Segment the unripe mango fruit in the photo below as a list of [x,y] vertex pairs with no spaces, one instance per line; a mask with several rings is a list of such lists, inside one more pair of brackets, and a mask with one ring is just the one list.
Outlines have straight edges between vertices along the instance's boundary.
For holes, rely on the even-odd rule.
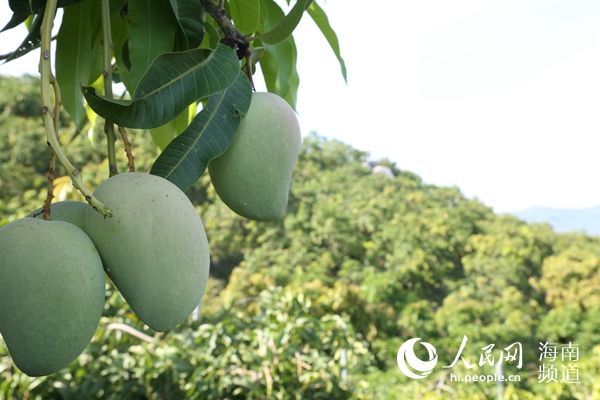
[[301,139],[300,127],[294,111],[281,97],[271,93],[253,93],[251,104],[247,113],[242,119],[238,130],[229,148],[222,155],[210,161],[208,168],[212,183],[221,200],[233,211],[246,218],[265,221],[280,219],[283,215],[287,204],[292,172],[299,154]]
[[[52,203],[50,207],[51,211],[51,219],[55,221],[61,221],[68,222],[75,225],[85,231],[85,218],[86,210],[90,207],[87,203],[79,201],[68,200]],[[26,216],[28,217],[34,217],[39,219],[43,219],[42,208],[39,208]]]
[[143,322],[156,331],[167,331],[186,319],[198,305],[204,292],[208,278],[210,261],[208,241],[201,219],[186,195],[170,181],[157,176],[136,172],[125,172],[112,177],[102,183],[94,192],[95,197],[110,209],[113,216],[105,219],[100,213],[89,207],[86,214],[86,230],[101,255],[105,270],[134,312]]
[[46,221],[33,218],[25,218],[9,223],[0,229],[0,332],[17,367],[26,374],[32,376],[48,375],[66,367],[81,354],[91,339],[98,325],[104,307],[105,277],[100,257],[93,243],[83,231],[72,224],[60,221]]

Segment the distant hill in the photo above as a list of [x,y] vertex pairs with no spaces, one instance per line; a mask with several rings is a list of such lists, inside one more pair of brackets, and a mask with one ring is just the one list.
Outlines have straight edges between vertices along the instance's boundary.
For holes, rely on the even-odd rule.
[[509,213],[529,223],[537,222],[540,223],[549,223],[555,231],[559,232],[582,231],[590,235],[600,236],[600,205],[582,209],[562,209],[543,207],[535,207],[528,209]]

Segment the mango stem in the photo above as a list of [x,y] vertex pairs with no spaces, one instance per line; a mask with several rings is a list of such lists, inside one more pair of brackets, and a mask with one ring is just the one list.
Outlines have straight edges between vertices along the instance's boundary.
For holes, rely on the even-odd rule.
[[60,102],[60,96],[57,84],[52,82],[53,78],[51,71],[51,35],[54,17],[57,5],[57,0],[48,0],[46,6],[41,28],[41,51],[40,64],[42,108],[42,116],[47,139],[47,143],[51,150],[55,152],[56,157],[67,173],[76,188],[81,192],[88,203],[105,217],[110,217],[113,215],[106,206],[93,196],[92,192],[84,183],[80,173],[70,162],[61,147],[58,138],[58,131],[55,127],[55,119],[60,109],[53,109],[51,100],[50,85],[53,85],[56,97]]

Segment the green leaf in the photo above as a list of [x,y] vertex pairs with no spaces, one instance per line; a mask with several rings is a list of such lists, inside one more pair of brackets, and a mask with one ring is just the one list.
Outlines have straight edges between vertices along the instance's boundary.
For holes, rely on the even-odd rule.
[[278,66],[276,60],[273,55],[269,52],[263,47],[264,51],[260,59],[260,63],[262,74],[264,78],[267,89],[268,92],[276,93],[276,89],[278,72]]
[[[300,21],[306,9],[312,2],[312,0],[298,0],[294,6],[290,11],[275,27],[264,33],[256,36],[258,38],[265,44],[269,44],[273,45],[282,42],[289,37],[290,37]],[[272,2],[272,0],[265,0],[268,2]]]
[[178,186],[181,190],[185,190],[194,184],[204,172],[210,160],[222,154],[230,145],[238,129],[242,116],[246,114],[251,102],[252,90],[248,78],[240,70],[236,81],[227,89],[210,97],[206,105],[184,132],[173,140],[158,157],[149,173],[166,178]]
[[33,22],[30,30],[27,36],[18,48],[6,59],[5,63],[14,60],[23,56],[35,49],[38,48],[41,42],[41,31],[40,31],[43,18],[42,14],[38,14],[33,18]]
[[341,55],[339,43],[337,35],[330,25],[327,15],[319,5],[314,1],[308,8],[307,10],[309,14],[319,28],[329,44],[337,58],[340,65],[344,80],[347,82],[347,72],[345,63]]
[[89,85],[99,77],[94,71],[99,52],[99,44],[96,39],[101,29],[99,16],[100,8],[96,0],[86,0],[65,8],[63,19],[57,38],[56,51],[56,77],[61,86],[61,95],[63,104],[77,125],[85,116],[85,107],[83,101],[83,95],[81,91],[81,85]]
[[18,26],[26,20],[30,14],[28,11],[19,11],[18,13],[16,10],[10,20],[0,32],[0,33]]
[[221,91],[230,86],[235,80],[240,69],[239,62],[234,50],[221,44],[216,51],[208,49],[196,49],[175,53],[167,53],[156,58],[145,75],[140,82],[131,100],[119,100],[111,99],[98,95],[95,89],[91,87],[83,87],[84,96],[91,108],[100,116],[121,126],[132,128],[152,128],[163,125],[178,115],[193,102]]
[[219,45],[221,37],[219,33],[213,25],[207,21],[204,25],[205,29],[205,34],[202,42],[200,47],[205,48],[209,48],[215,50]]
[[111,33],[113,41],[113,55],[116,61],[118,78],[125,86],[129,93],[133,93],[134,89],[131,84],[130,73],[128,62],[128,28],[129,24],[127,18],[122,18],[120,14],[118,14],[111,19]]
[[131,84],[134,89],[148,69],[154,59],[161,54],[173,51],[175,40],[175,35],[178,25],[168,0],[128,0],[128,18],[130,22],[128,29],[129,41],[129,55],[131,63]]
[[251,53],[251,62],[254,64],[258,63],[265,52],[266,51],[264,47],[253,47]]
[[253,34],[258,28],[260,17],[260,0],[229,0],[232,18],[235,25],[236,29],[247,35]]
[[[268,91],[275,93],[287,101],[294,110],[296,106],[297,93],[299,85],[299,76],[296,68],[297,56],[297,50],[293,36],[289,37],[285,41],[274,46],[268,45],[264,45],[265,49],[265,53],[261,59],[261,69],[263,65],[263,59],[267,56],[266,62],[274,63],[276,74],[274,77],[265,78]],[[263,68],[263,73],[271,73],[272,67],[266,71]]]
[[186,50],[199,47],[203,39],[204,32],[204,28],[200,18],[202,11],[202,7],[200,2],[196,0],[170,0],[171,6],[179,26],[179,36],[178,34],[180,50]]
[[179,116],[163,125],[155,128],[150,129],[150,133],[153,141],[159,149],[164,150],[169,143],[177,136],[177,132],[176,128],[177,122],[175,122],[183,116],[187,116],[187,112],[184,110]]
[[[27,11],[29,15],[36,14],[43,14],[46,6],[47,0],[9,0],[9,5],[12,11],[16,13],[18,12],[21,13]],[[66,7],[70,5],[75,4],[84,0],[57,0],[57,8]]]
[[[8,30],[20,25],[21,23],[25,22],[30,15],[43,14],[46,6],[46,0],[34,0],[30,1],[16,0],[9,0],[9,6],[13,12],[11,19],[7,24],[0,32]],[[57,8],[67,7],[67,6],[78,3],[83,0],[59,0],[57,3]]]
[[[265,52],[260,60],[260,64],[268,91],[275,93],[284,99],[295,109],[296,100],[299,83],[299,76],[296,68],[297,52],[295,42],[293,36],[290,36],[282,42],[276,45],[262,44],[265,48]],[[284,18],[284,13],[276,3],[271,0],[262,0],[262,5],[261,10],[263,14],[263,19],[266,30],[277,24],[280,20]],[[261,45],[260,41],[257,45]]]
[[197,105],[198,103],[194,102],[178,116],[164,125],[151,129],[150,130],[151,135],[154,142],[161,151],[165,149],[168,144],[177,136],[183,132],[188,127],[191,120],[196,113]]

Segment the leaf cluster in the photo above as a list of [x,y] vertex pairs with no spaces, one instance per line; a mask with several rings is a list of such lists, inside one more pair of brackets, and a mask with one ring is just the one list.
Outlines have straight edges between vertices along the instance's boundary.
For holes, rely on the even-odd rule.
[[[273,0],[232,1],[196,0],[61,0],[55,5],[64,11],[56,41],[56,79],[60,86],[61,103],[80,129],[97,115],[121,127],[150,129],[153,140],[164,151],[150,172],[170,180],[185,191],[201,177],[210,160],[222,154],[232,142],[243,116],[249,108],[253,86],[253,75],[259,66],[268,91],[278,94],[295,109],[299,78],[296,66],[298,56],[293,33],[305,13],[314,20],[338,59],[345,79],[346,72],[337,37],[330,25],[323,9],[313,0],[297,0],[286,13],[283,6]],[[3,31],[31,21],[28,37],[6,60],[11,61],[38,47],[42,38],[41,24],[46,6],[52,4],[40,0],[31,2],[9,1],[13,16]],[[112,125],[107,125],[108,147],[111,175],[115,173]],[[122,83],[120,99],[113,96],[112,83]],[[48,77],[51,72],[41,69],[42,77]]]

